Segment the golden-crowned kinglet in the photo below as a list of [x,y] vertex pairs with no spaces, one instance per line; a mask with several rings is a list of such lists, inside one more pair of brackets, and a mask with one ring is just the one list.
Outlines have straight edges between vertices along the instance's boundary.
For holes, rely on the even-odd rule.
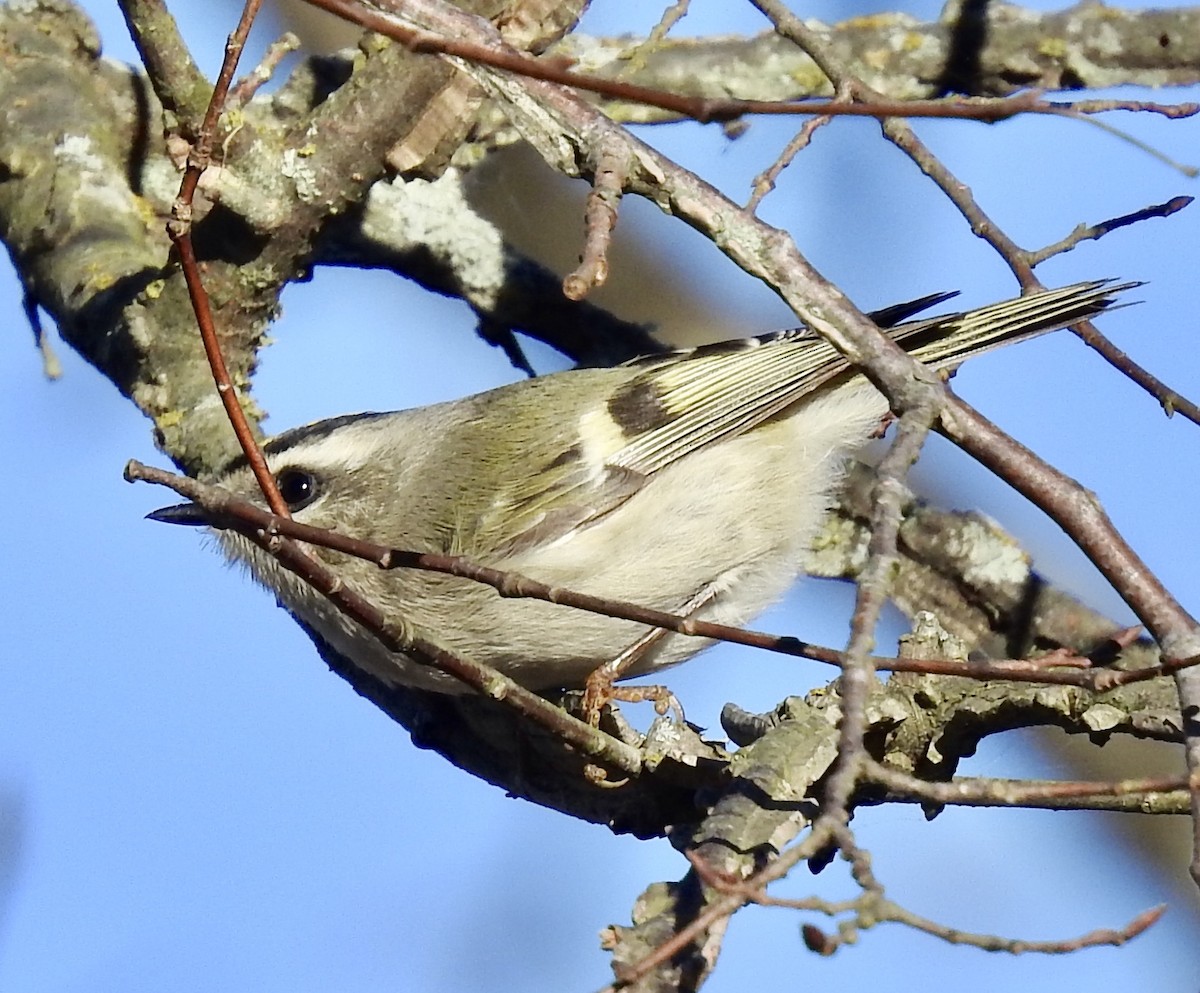
[[[459,554],[554,585],[673,612],[699,608],[698,616],[738,626],[775,600],[794,578],[828,506],[846,456],[871,439],[889,409],[885,398],[825,341],[802,330],[638,360],[615,368],[572,370],[514,383],[479,395],[411,410],[342,416],[286,431],[263,446],[270,466],[295,520],[402,549]],[[367,562],[314,546],[313,553],[336,568],[345,581],[409,630],[453,652],[487,663],[530,688],[575,687],[646,634],[643,626],[540,601],[502,598],[492,588],[446,575],[403,569],[384,571]],[[938,369],[953,368],[969,356],[1093,317],[1127,286],[1097,280],[1019,298],[972,311],[899,325],[887,333],[915,357]],[[463,689],[455,679],[389,650],[244,536],[222,530],[219,544],[337,651],[384,681],[447,691]],[[672,634],[652,645],[628,676],[684,661],[708,643],[700,639]],[[214,480],[243,498],[263,502],[244,460]],[[186,503],[150,515],[173,523],[205,523],[201,509]],[[880,324],[912,313],[901,308],[875,317]]]

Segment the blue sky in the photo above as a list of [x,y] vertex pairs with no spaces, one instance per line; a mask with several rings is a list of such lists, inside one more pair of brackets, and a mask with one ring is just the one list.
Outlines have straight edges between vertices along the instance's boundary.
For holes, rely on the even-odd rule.
[[[2,446],[10,481],[1,489],[5,654],[0,669],[0,989],[60,991],[321,990],[594,990],[610,975],[595,934],[609,922],[624,923],[643,885],[685,871],[667,844],[622,838],[505,796],[411,745],[407,735],[328,672],[290,619],[192,533],[143,521],[169,495],[120,480],[128,457],[164,464],[140,415],[60,343],[64,379],[47,384],[22,316],[16,280],[0,273]],[[861,811],[856,824],[894,898],[953,925],[1033,938],[1055,938],[1122,923],[1151,904],[1170,902],[1167,920],[1128,947],[1057,958],[986,957],[889,926],[826,961],[804,952],[793,912],[753,909],[735,919],[712,990],[860,989],[886,967],[892,989],[933,989],[969,981],[973,990],[1096,988],[1197,989],[1195,900],[1181,864],[1170,878],[1147,871],[1126,836],[1139,822],[1097,815],[951,810],[932,823],[910,807]],[[1054,335],[973,362],[955,379],[955,389],[1020,439],[1098,492],[1122,532],[1186,605],[1197,610],[1196,427],[1170,419],[1068,335]],[[502,355],[474,339],[469,311],[382,274],[320,271],[313,282],[290,288],[256,388],[274,430],[352,410],[394,408],[458,396],[515,378]],[[955,287],[969,306],[1012,294],[1012,280],[905,159],[881,144],[870,122],[842,122],[822,131],[761,212],[793,233],[812,260],[866,308]],[[923,123],[918,129],[1018,241],[1036,247],[1074,227],[1195,191],[1195,183],[1096,128],[1056,119],[982,126]],[[1149,280],[1138,305],[1107,317],[1102,326],[1120,346],[1194,398],[1200,391],[1194,293],[1200,211],[1195,209],[1087,244],[1039,270],[1051,285],[1100,276]],[[1130,615],[1055,527],[936,439],[915,475],[923,491],[945,506],[982,508],[1019,536],[1045,573],[1120,620]],[[643,203],[626,202],[620,224],[669,258],[680,280],[709,295],[730,336],[787,326],[787,310],[700,240]],[[670,674],[692,720],[712,727],[725,700],[760,709],[830,678],[824,669],[723,648]],[[740,198],[795,122],[753,122],[749,136],[731,144],[714,128],[679,126],[649,132],[650,140]],[[809,580],[758,625],[833,644],[844,641],[850,590]],[[990,740],[964,772],[1013,776],[1064,774],[1024,737]],[[1196,157],[1198,123],[1125,118],[1116,122],[1178,158]],[[133,51],[111,4],[91,1],[109,55],[128,60]],[[211,71],[227,29],[205,4],[205,25],[184,25]],[[780,892],[847,894],[850,886],[836,865],[816,880],[801,871]],[[553,356],[534,350],[539,369],[554,368]],[[1164,91],[1158,99],[1197,99],[1197,93]]]

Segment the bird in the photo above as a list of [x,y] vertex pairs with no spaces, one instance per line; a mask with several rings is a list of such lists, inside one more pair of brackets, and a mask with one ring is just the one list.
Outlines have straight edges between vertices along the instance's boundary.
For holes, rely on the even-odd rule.
[[[524,380],[461,399],[405,410],[342,415],[286,431],[263,444],[264,456],[294,520],[395,548],[457,555],[559,587],[731,625],[742,625],[779,598],[797,576],[852,455],[876,435],[889,412],[888,400],[831,345],[808,329],[799,329],[650,356],[612,367],[575,369]],[[504,598],[490,587],[454,576],[407,569],[389,569],[314,545],[310,550],[403,631],[493,668],[532,690],[578,688],[605,666],[623,678],[654,672],[686,660],[710,642],[539,600]],[[895,323],[954,294],[936,294],[871,315],[895,343],[932,368],[951,371],[971,356],[1089,319],[1108,309],[1131,284],[1096,279],[939,317]],[[347,660],[385,683],[449,693],[464,691],[463,683],[402,652],[394,652],[242,533],[216,529],[217,547],[276,594],[278,601]],[[210,480],[241,498],[264,504],[245,458],[238,458]],[[187,502],[153,512],[151,519],[176,524],[212,524],[201,506]]]

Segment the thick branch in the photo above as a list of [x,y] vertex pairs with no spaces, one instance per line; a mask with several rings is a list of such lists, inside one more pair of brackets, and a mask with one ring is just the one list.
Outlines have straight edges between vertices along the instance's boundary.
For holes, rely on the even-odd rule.
[[[1098,89],[1123,85],[1157,86],[1190,85],[1200,80],[1200,9],[1127,10],[1089,3],[1050,13],[1007,4],[990,3],[980,46],[964,53],[956,30],[955,5],[948,5],[942,21],[922,21],[902,13],[884,13],[828,25],[806,20],[830,55],[851,74],[881,94],[898,99],[923,99],[951,90],[976,95],[1001,95],[1026,86],[1050,90]],[[770,31],[752,38],[670,38],[645,47],[627,38],[608,39],[571,35],[551,51],[575,59],[579,70],[691,96],[784,101],[831,95],[829,83],[810,58]],[[651,108],[617,103],[605,108],[616,121],[649,123],[673,119],[673,115]],[[956,74],[948,86],[947,66],[971,60],[971,72]]]

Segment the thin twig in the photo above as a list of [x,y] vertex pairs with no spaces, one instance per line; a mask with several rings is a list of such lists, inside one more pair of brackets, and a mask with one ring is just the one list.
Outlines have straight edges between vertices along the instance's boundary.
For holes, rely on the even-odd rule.
[[405,12],[398,0],[381,0],[375,5],[385,10],[365,7],[355,0],[306,0],[310,4],[407,45],[413,52],[448,55],[522,75],[528,78],[556,83],[610,98],[659,108],[704,123],[732,121],[747,115],[775,116],[812,115],[961,119],[992,123],[1024,114],[1061,114],[1065,105],[1044,100],[1039,92],[1030,90],[1003,97],[956,97],[926,100],[894,100],[879,96],[851,103],[834,100],[810,100],[791,102],[707,98],[681,95],[608,78],[573,72],[550,60],[541,60],[470,41],[420,31],[398,20]]
[[[738,628],[545,584],[520,574],[482,566],[465,557],[392,548],[335,531],[315,527],[277,516],[218,487],[131,461],[130,477],[166,486],[202,507],[214,528],[235,524],[288,537],[373,562],[381,568],[408,568],[447,574],[488,585],[507,597],[531,598],[664,629],[687,636],[724,641],[846,668],[848,653],[791,637]],[[1135,670],[1119,670],[1095,666],[1086,656],[1057,656],[1050,658],[962,662],[944,659],[871,657],[875,670],[961,677],[983,681],[994,679],[1079,687],[1096,693],[1166,675],[1200,663],[1193,657]]]
[[1189,778],[1185,776],[1144,778],[1115,781],[1070,781],[1020,780],[984,777],[957,777],[948,782],[929,782],[871,760],[864,764],[863,779],[887,787],[890,800],[906,800],[958,806],[1051,809],[1084,809],[1144,813],[1188,813]]
[[271,79],[279,65],[286,56],[300,49],[302,44],[297,35],[287,31],[277,40],[271,44],[254,70],[238,82],[230,91],[226,106],[227,111],[239,109],[249,102],[263,85]]
[[594,153],[593,183],[586,200],[585,215],[585,238],[579,266],[563,279],[563,293],[570,300],[580,301],[593,289],[603,285],[608,278],[608,254],[613,230],[617,224],[619,203],[630,172],[630,167],[624,143],[601,139]]
[[842,706],[838,755],[828,779],[821,820],[828,820],[839,829],[848,822],[850,799],[857,785],[860,763],[865,757],[863,741],[867,726],[866,707],[875,678],[875,671],[871,661],[875,630],[889,590],[897,556],[897,540],[902,511],[903,482],[910,467],[916,462],[935,416],[935,408],[927,406],[908,411],[900,417],[895,438],[879,467],[867,564],[859,578],[845,666],[839,684]]
[[1164,203],[1151,206],[1092,225],[1080,224],[1068,235],[1059,241],[1035,251],[1025,252],[1026,257],[1031,265],[1035,266],[1054,256],[1071,250],[1084,241],[1089,240],[1098,240],[1113,231],[1152,218],[1167,217],[1191,204],[1194,198],[1189,196],[1177,196]]
[[800,152],[809,145],[816,131],[821,127],[830,123],[834,119],[829,115],[821,115],[806,121],[768,168],[759,173],[752,182],[752,192],[745,209],[750,213],[754,213],[764,199],[774,188],[778,178]]
[[239,23],[227,40],[224,59],[197,137],[190,150],[187,165],[167,228],[178,254],[181,267],[218,394],[243,453],[270,507],[279,516],[288,518],[289,512],[242,408],[222,352],[210,304],[195,254],[192,238],[193,201],[200,177],[210,164],[215,133],[240,56],[262,0],[246,0]]
[[[455,678],[482,695],[498,700],[555,734],[587,756],[597,759],[633,777],[642,770],[639,751],[576,719],[487,665],[448,652],[435,644],[408,632],[374,604],[346,585],[338,575],[283,534],[283,523],[296,528],[294,522],[269,515],[254,521],[239,520],[230,514],[224,524],[233,527],[333,602],[343,612],[372,633],[389,651],[409,656]],[[131,461],[126,467],[125,478],[130,481],[147,481],[168,485],[187,496],[198,495],[213,489],[188,479]],[[224,512],[214,507],[214,516]]]

